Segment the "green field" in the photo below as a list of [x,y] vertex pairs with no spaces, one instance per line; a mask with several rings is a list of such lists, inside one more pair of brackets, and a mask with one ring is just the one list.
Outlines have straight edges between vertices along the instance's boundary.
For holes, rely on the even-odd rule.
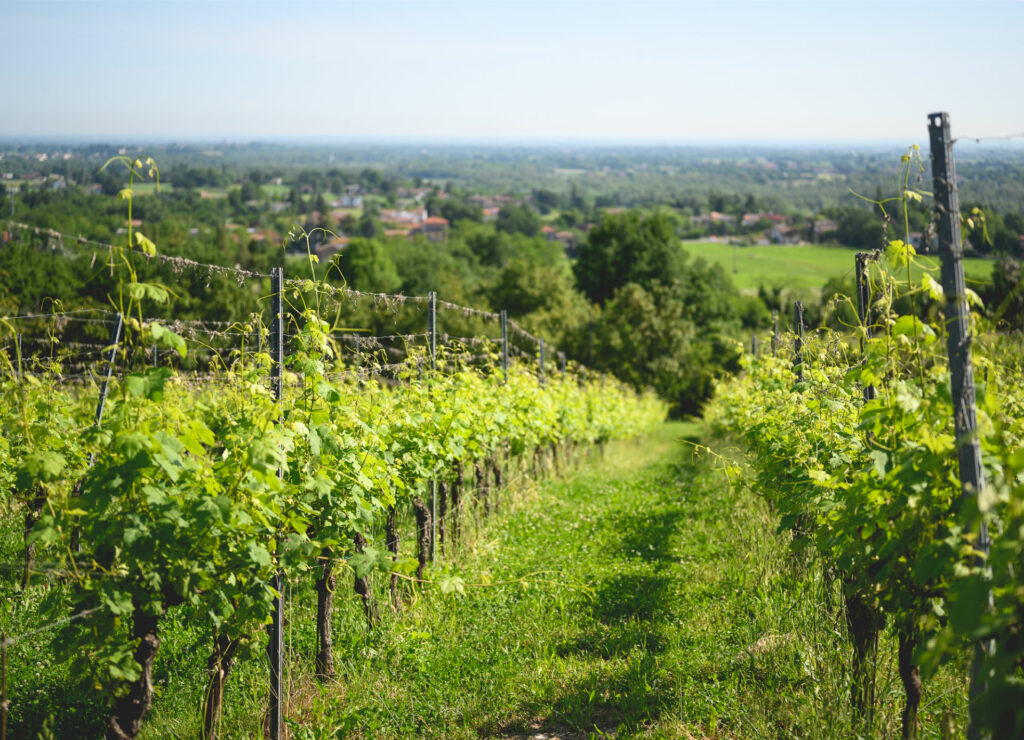
[[[856,249],[839,246],[805,245],[734,246],[720,243],[688,242],[683,245],[689,254],[720,265],[727,270],[740,290],[752,293],[762,284],[769,286],[785,286],[802,291],[820,291],[825,282],[832,277],[853,275]],[[990,281],[993,261],[980,259],[966,259],[965,269],[968,280],[975,288]],[[934,266],[934,275],[938,280],[938,262],[936,258],[923,256],[922,260]]]
[[265,196],[272,198],[282,198],[288,195],[291,188],[291,186],[283,184],[275,184],[274,183],[261,185],[261,189]]
[[[147,181],[145,182],[137,182],[132,186],[134,196],[155,195],[157,190],[155,181]],[[160,194],[167,194],[173,191],[173,184],[164,182],[160,182]]]

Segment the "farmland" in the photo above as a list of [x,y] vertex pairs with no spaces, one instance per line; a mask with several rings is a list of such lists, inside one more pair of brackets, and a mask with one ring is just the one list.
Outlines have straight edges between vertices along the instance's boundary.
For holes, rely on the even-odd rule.
[[[756,293],[759,286],[783,286],[805,292],[820,293],[822,286],[831,278],[852,278],[854,267],[854,256],[858,249],[828,245],[783,245],[739,246],[710,242],[684,242],[685,252],[720,266],[728,272],[739,289],[750,294]],[[991,260],[975,258],[964,260],[965,272],[969,282],[975,289],[990,282],[993,264]],[[915,277],[920,277],[926,270],[937,277],[939,264],[935,257],[922,256],[921,265],[914,268]]]

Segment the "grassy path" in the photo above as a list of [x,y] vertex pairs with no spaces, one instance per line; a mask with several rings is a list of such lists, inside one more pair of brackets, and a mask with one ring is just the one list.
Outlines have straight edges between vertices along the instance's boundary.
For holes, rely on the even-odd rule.
[[679,440],[698,431],[695,426],[669,423],[645,441],[610,448],[604,461],[588,466],[567,480],[549,483],[499,518],[461,564],[459,573],[467,582],[508,581],[526,576],[529,584],[469,587],[465,596],[424,595],[405,614],[363,641],[339,649],[343,676],[337,686],[318,689],[295,701],[292,713],[313,737],[341,736],[478,738],[679,737],[749,737],[799,735],[828,723],[813,702],[800,701],[804,686],[823,684],[799,647],[778,628],[798,616],[799,586],[778,569],[783,557],[771,522],[755,502],[731,492],[725,476]]

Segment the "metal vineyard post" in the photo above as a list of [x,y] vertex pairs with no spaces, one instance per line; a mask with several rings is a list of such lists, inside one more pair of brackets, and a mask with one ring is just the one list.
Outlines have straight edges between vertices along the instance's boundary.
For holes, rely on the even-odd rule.
[[[279,740],[282,736],[283,710],[283,578],[280,570],[275,574],[273,584],[277,594],[274,598],[274,607],[268,647],[268,656],[270,664],[270,701],[269,734],[270,740]],[[281,403],[283,392],[283,365],[284,357],[283,346],[284,324],[283,298],[284,276],[282,267],[273,267],[271,275],[272,307],[273,319],[271,335],[271,350],[272,360],[271,373],[272,391],[276,402]],[[278,470],[279,478],[283,471]]]
[[794,368],[796,372],[798,382],[804,381],[803,335],[804,326],[803,313],[803,306],[801,301],[794,302],[794,330],[795,334],[794,345]]
[[544,386],[545,374],[545,346],[544,339],[538,339],[539,347],[539,380],[541,385]]
[[[867,314],[868,305],[870,301],[870,295],[867,281],[866,268],[867,264],[872,257],[871,253],[860,252],[855,255],[856,286],[858,319],[864,330],[864,334],[860,340],[860,346],[861,356],[866,352],[866,340],[870,338],[870,332]],[[875,398],[876,394],[874,385],[868,384],[863,388],[864,400],[869,401]]]
[[[947,333],[947,350],[950,368],[955,432],[962,496],[978,496],[985,485],[977,427],[976,403],[971,352],[970,318],[962,260],[963,254],[958,195],[948,113],[942,112],[928,115],[935,207],[938,223],[938,240],[941,263],[941,281],[945,299],[944,314]],[[983,660],[995,648],[991,641],[976,642],[971,674],[968,738],[981,738],[975,700],[988,689],[981,672]],[[986,524],[982,518],[978,525],[975,548],[986,558],[991,544]],[[988,609],[988,603],[978,607]]]
[[508,378],[509,360],[509,351],[507,321],[507,310],[501,310],[500,315],[501,345],[501,358],[504,382],[507,383]]
[[773,310],[772,315],[773,329],[771,339],[771,346],[772,356],[776,355],[778,348],[778,310]]
[[[429,291],[428,296],[428,338],[430,367],[431,371],[436,370],[437,338],[437,291]],[[432,477],[430,481],[431,495],[431,563],[436,562],[438,531],[438,508],[437,479]]]

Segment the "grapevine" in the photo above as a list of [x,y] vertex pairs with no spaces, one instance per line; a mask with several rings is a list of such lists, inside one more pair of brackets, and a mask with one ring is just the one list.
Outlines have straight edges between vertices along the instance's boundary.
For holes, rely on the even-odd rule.
[[[197,348],[170,322],[146,318],[175,300],[171,287],[139,281],[136,264],[158,254],[156,245],[136,230],[126,246],[110,251],[109,267],[119,280],[110,307],[124,319],[125,336],[116,349],[119,363],[135,370],[112,380],[101,425],[94,418],[99,377],[78,385],[65,384],[59,358],[30,372],[7,371],[0,385],[3,406],[0,475],[25,517],[25,588],[31,589],[34,559],[44,559],[61,584],[46,593],[43,613],[54,621],[65,620],[54,639],[54,649],[84,684],[110,700],[109,738],[136,737],[153,700],[153,670],[159,656],[161,626],[173,610],[182,620],[203,619],[213,624],[208,684],[201,701],[205,736],[215,735],[225,688],[235,662],[260,648],[277,593],[276,576],[313,578],[317,587],[319,649],[313,668],[322,680],[334,677],[330,652],[331,608],[339,572],[351,571],[359,580],[376,568],[407,578],[415,564],[378,540],[382,525],[426,497],[432,480],[453,487],[463,468],[501,469],[501,461],[642,433],[665,416],[662,402],[577,371],[541,378],[531,367],[513,363],[505,379],[496,345],[484,345],[485,360],[468,367],[457,349],[437,348],[436,369],[430,371],[421,350],[411,346],[394,382],[362,375],[340,352],[335,325],[324,317],[323,299],[334,291],[326,282],[302,281],[284,289],[294,346],[286,359],[281,403],[272,395],[268,324],[258,315],[242,329],[259,351],[226,353],[213,374],[198,382],[181,368]],[[148,367],[130,361],[134,348],[151,346],[171,351],[174,356]],[[133,180],[151,163],[125,162]],[[364,592],[370,621],[375,607]],[[121,195],[131,204],[131,187]]]

